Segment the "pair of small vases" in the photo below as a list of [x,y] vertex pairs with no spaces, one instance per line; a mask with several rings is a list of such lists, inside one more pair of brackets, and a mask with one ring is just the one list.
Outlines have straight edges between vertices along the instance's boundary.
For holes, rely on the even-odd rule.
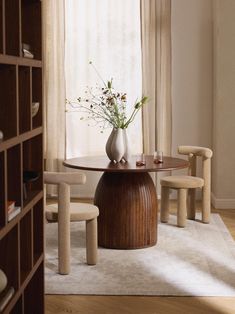
[[130,159],[131,155],[130,147],[129,146],[129,142],[127,134],[126,129],[118,128],[116,130],[114,127],[107,141],[106,146],[106,153],[109,159],[113,162],[126,162]]

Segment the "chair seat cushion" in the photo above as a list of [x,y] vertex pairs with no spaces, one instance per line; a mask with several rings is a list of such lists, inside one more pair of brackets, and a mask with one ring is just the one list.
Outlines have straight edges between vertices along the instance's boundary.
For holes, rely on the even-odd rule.
[[[83,203],[75,203],[71,202],[70,205],[70,221],[79,221],[90,220],[95,218],[99,215],[99,211],[97,206],[91,204]],[[58,221],[58,207],[57,203],[52,205],[47,205],[46,208],[46,219],[49,221]]]
[[161,182],[161,185],[166,187],[173,188],[177,188],[175,189],[182,188],[199,188],[203,187],[204,183],[204,181],[202,178],[191,176],[169,176],[162,178],[160,182]]

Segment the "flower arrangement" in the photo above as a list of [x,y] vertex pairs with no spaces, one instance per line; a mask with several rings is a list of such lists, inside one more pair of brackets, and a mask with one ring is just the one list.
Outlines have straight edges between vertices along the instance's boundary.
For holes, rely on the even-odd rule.
[[[85,90],[86,96],[85,98],[79,97],[74,101],[66,101],[72,108],[77,110],[86,114],[86,119],[95,121],[95,124],[99,124],[102,129],[109,127],[125,129],[126,129],[133,120],[140,109],[147,101],[147,97],[143,96],[140,100],[137,99],[134,104],[133,109],[129,117],[127,117],[126,113],[127,97],[126,93],[117,92],[113,86],[113,78],[106,83],[102,78],[92,63],[93,62],[89,62],[93,67],[103,83],[102,87],[98,86],[91,88],[87,87],[86,92]],[[84,119],[84,116],[79,119]]]

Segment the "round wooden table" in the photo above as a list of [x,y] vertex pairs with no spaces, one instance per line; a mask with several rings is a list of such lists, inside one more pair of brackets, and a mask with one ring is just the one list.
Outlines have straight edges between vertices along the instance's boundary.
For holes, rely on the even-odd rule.
[[142,166],[136,166],[136,157],[132,157],[128,163],[111,163],[107,157],[99,156],[97,157],[82,157],[70,159],[63,162],[64,166],[71,168],[94,171],[100,171],[104,172],[100,179],[95,192],[94,204],[98,206],[100,213],[98,219],[98,242],[100,246],[108,248],[123,249],[134,249],[147,247],[155,245],[157,241],[157,199],[156,188],[148,172],[154,172],[174,170],[189,167],[188,161],[182,159],[169,157],[163,157],[163,163],[157,165],[153,161],[153,156],[146,156],[146,165]]

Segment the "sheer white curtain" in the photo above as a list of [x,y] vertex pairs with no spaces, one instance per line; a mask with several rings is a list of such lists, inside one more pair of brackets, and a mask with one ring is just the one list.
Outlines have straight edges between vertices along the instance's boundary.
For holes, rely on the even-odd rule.
[[64,60],[65,42],[64,5],[64,0],[48,0],[42,2],[43,14],[43,62],[43,73],[44,109],[44,126],[45,130],[44,135],[44,156],[46,163],[46,170],[51,171],[60,171],[62,168],[62,163],[65,157],[65,83]]
[[[141,20],[142,42],[142,53],[143,87],[143,92],[149,96],[149,104],[143,108],[143,140],[144,152],[151,155],[155,150],[159,150],[163,151],[164,155],[171,155],[172,137],[172,116],[171,93],[171,0],[141,0]],[[157,184],[158,190],[157,192],[160,196],[160,177],[170,174],[165,172],[164,173],[152,174],[152,178]]]
[[143,83],[143,92],[150,96],[148,106],[143,107],[143,122],[144,144],[144,153],[151,153],[155,150],[159,150],[163,151],[164,155],[171,155],[172,137],[172,116],[171,93],[171,0],[141,0],[141,19],[142,41]]
[[[50,171],[59,171],[63,170],[62,162],[64,161],[65,157],[65,80],[64,63],[65,41],[65,18],[64,14],[65,10],[64,4],[64,0],[48,0],[42,1],[43,17],[43,98],[44,110],[43,114],[44,122],[44,148],[45,170]],[[48,184],[47,189],[47,193],[53,195],[57,193],[56,187]]]
[[[133,106],[134,101],[142,96],[141,53],[140,1],[136,0],[69,0],[65,2],[65,58],[66,80],[66,95],[67,99],[75,99],[79,96],[84,96],[85,86],[94,86],[98,83],[101,87],[102,82],[88,61],[92,61],[105,81],[113,77],[113,84],[116,90],[127,93],[128,105],[128,111],[130,112]],[[80,120],[81,113],[73,112],[68,112],[66,119],[66,146],[67,158],[78,156],[87,155],[105,154],[105,144],[111,129],[108,129],[101,133],[99,127],[87,126],[88,122]],[[141,115],[140,112],[135,120],[128,129],[128,133],[134,154],[142,151],[142,138]]]

